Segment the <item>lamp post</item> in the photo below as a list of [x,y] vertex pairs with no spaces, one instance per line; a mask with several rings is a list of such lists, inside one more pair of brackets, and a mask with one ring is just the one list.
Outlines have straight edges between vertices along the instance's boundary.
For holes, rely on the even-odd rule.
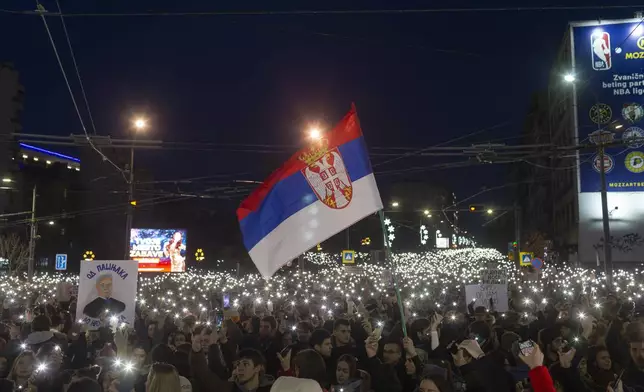
[[[129,255],[130,239],[133,215],[134,197],[134,146],[132,146],[130,150],[129,181],[128,179],[128,200],[125,235],[125,243],[124,260],[129,260]],[[137,118],[133,121],[134,139],[136,139],[136,135],[147,128],[147,120],[143,118]]]
[[[591,142],[597,145],[597,156],[599,160],[600,184],[603,234],[604,240],[603,246],[604,250],[604,268],[608,287],[612,287],[612,247],[610,234],[609,213],[607,199],[606,170],[605,159],[605,147],[613,141],[613,133],[600,127],[600,123],[597,123],[598,129],[589,135]],[[565,82],[574,84],[576,78],[574,74],[568,74],[563,77]],[[613,125],[616,130],[622,128],[621,124]]]

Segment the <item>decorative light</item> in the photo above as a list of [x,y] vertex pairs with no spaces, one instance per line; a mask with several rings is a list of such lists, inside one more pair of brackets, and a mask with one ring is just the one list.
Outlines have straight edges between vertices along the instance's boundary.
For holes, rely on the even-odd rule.
[[95,255],[93,251],[89,250],[88,250],[84,252],[83,256],[83,260],[90,261],[94,260],[95,259]]
[[198,262],[205,260],[205,255],[203,249],[199,248],[198,248],[195,253],[195,260]]

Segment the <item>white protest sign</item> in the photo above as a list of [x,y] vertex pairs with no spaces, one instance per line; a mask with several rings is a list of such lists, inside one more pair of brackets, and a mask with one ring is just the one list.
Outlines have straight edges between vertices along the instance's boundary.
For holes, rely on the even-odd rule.
[[84,322],[92,329],[98,329],[102,324],[101,320],[106,319],[111,322],[126,323],[132,326],[134,321],[135,313],[135,300],[137,292],[138,260],[126,260],[124,261],[81,261],[76,317]]
[[481,272],[481,284],[507,284],[507,274],[504,268],[495,263],[489,263]]
[[466,285],[465,288],[466,304],[469,304],[473,300],[475,300],[474,307],[481,306],[485,307],[486,309],[490,309],[490,299],[492,299],[494,306],[494,310],[500,312],[504,312],[508,311],[508,290],[506,284],[485,284],[483,285]]
[[73,289],[74,285],[70,282],[59,282],[57,286],[57,298],[59,302],[69,302],[71,298],[73,291]]

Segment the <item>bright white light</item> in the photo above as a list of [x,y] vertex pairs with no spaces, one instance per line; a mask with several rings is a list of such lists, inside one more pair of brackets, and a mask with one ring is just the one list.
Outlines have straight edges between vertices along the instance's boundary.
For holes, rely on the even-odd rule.
[[35,161],[39,161],[39,158],[38,157],[34,157],[33,160]]
[[52,161],[47,160],[46,163],[48,165],[52,164]]
[[[640,36],[644,33],[644,27],[642,24],[638,24],[634,30],[633,31],[633,35]],[[638,38],[640,37],[635,37]]]
[[398,204],[400,203],[395,201],[391,203],[391,206],[394,207],[399,207],[400,204]]
[[430,214],[430,211],[428,210],[424,210],[424,214],[427,216],[431,215]]
[[492,209],[488,209],[487,212],[489,214],[493,214],[494,211]]
[[138,130],[142,130],[146,128],[147,126],[147,122],[145,119],[141,118],[138,118],[134,120],[134,127]]
[[569,83],[571,83],[575,81],[576,79],[574,75],[572,74],[567,74],[564,76],[564,80]]
[[49,225],[53,225],[56,223],[53,221],[49,221],[48,223]]
[[586,316],[585,313],[581,312],[578,314],[579,319],[585,319]]
[[321,136],[322,138],[322,133],[320,129],[316,127],[312,127],[314,128],[309,129],[308,134],[309,134],[309,138],[313,140],[320,140]]
[[37,366],[37,371],[40,372],[45,371],[47,369],[47,365],[43,363]]
[[11,178],[3,178],[2,181],[4,183],[10,183],[12,182]]

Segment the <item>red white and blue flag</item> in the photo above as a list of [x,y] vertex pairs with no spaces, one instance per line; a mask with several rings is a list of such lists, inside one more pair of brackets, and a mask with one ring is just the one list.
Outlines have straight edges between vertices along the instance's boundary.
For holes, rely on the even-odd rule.
[[244,243],[259,272],[265,277],[270,277],[282,266],[318,244],[367,216],[381,209],[382,204],[355,108],[350,111],[334,129],[295,154],[279,169],[274,172],[246,199],[242,202],[237,212]]

